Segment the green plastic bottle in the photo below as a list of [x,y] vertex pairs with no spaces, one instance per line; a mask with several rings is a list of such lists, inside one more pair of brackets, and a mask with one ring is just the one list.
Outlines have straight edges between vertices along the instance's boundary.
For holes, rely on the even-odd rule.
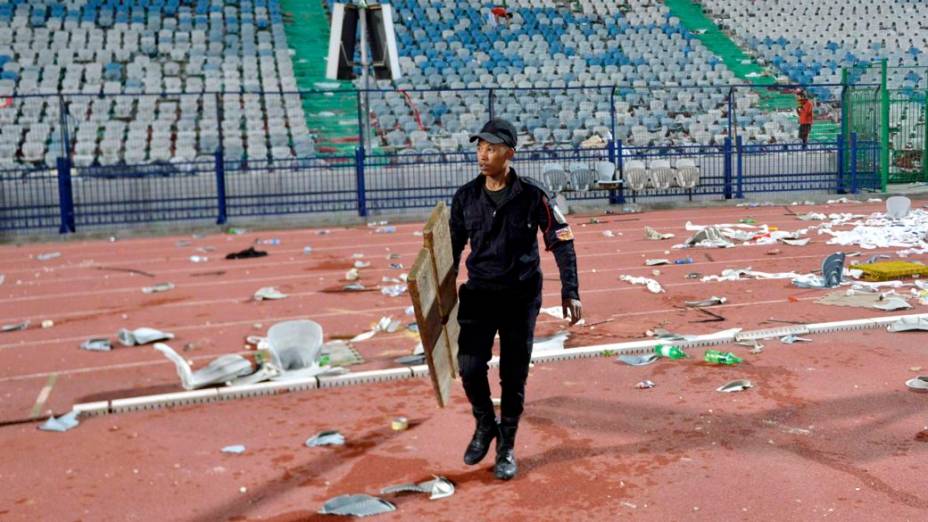
[[659,344],[654,347],[654,353],[660,356],[675,360],[676,359],[682,359],[688,357],[679,347],[675,346],[663,345]]
[[729,352],[723,352],[715,350],[706,350],[704,354],[704,360],[709,363],[715,364],[734,365],[742,362],[742,359]]

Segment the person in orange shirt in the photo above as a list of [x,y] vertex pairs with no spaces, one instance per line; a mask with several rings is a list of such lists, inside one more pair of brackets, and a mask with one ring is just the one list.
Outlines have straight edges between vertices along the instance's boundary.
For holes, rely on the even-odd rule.
[[813,102],[803,93],[799,93],[798,98],[797,109],[796,109],[799,119],[799,137],[802,142],[804,149],[807,145],[808,139],[813,121]]

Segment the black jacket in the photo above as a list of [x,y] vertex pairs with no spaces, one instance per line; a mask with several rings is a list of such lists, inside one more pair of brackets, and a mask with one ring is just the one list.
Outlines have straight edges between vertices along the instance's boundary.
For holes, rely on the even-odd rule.
[[466,261],[469,278],[467,285],[474,288],[505,290],[515,288],[540,276],[540,262],[536,232],[541,228],[547,251],[552,251],[559,269],[563,298],[579,299],[576,260],[572,232],[559,210],[551,203],[545,190],[534,179],[517,176],[512,168],[509,173],[512,178],[509,197],[496,208],[484,190],[485,177],[480,175],[457,190],[452,201],[450,224],[455,270],[459,266],[461,254],[469,239],[471,251]]

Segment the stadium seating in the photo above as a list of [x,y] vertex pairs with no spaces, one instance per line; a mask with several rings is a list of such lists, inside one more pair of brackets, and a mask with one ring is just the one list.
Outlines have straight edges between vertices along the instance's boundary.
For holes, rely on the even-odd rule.
[[[257,94],[297,90],[280,9],[277,0],[244,0],[232,2],[217,0],[75,0],[41,1],[5,0],[0,1],[0,99],[14,95],[12,108],[0,108],[0,169],[22,163],[53,166],[61,151],[61,108],[58,97],[39,97],[35,94],[113,95],[64,97],[76,165],[208,160],[222,141],[228,159],[246,155],[251,160],[313,156],[314,150],[299,95]],[[203,92],[231,93],[218,96]],[[162,96],[138,96],[143,92]]]
[[[396,150],[460,150],[470,132],[493,113],[511,120],[523,134],[520,139],[527,149],[578,146],[594,134],[606,139],[610,137],[612,101],[616,101],[616,137],[635,145],[666,145],[684,143],[721,143],[727,121],[721,109],[727,105],[728,84],[738,82],[732,73],[658,3],[580,1],[581,12],[559,7],[551,0],[517,0],[506,3],[513,16],[509,22],[494,23],[487,4],[478,0],[450,2],[430,2],[419,0],[392,0],[403,78],[395,83],[380,79],[378,88],[406,90],[432,88],[445,91],[372,94],[371,110],[381,145]],[[746,109],[757,105],[757,98],[746,94],[738,99],[739,107]],[[738,124],[757,126],[769,122],[758,110],[758,119],[751,117]],[[412,134],[425,131],[427,139],[412,140]],[[691,90],[671,88],[680,85],[699,86]],[[621,85],[612,99],[611,85]],[[490,101],[486,88],[496,89]],[[531,93],[512,89],[536,88]]]
[[[835,0],[811,2],[796,0],[783,0],[776,2],[757,2],[749,0],[703,0],[704,7],[745,46],[779,70],[793,82],[804,84],[819,83],[841,83],[841,67],[850,67],[886,58],[891,66],[913,65],[928,66],[928,13],[922,0]],[[928,78],[913,70],[910,74],[891,77],[891,89],[928,87]],[[811,92],[818,98],[828,100],[839,96],[840,88],[812,87]]]

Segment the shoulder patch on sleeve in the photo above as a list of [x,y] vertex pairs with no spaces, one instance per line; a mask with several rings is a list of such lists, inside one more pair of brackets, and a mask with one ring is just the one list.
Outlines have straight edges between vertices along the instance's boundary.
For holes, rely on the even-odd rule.
[[574,236],[569,226],[562,228],[555,231],[555,234],[558,240],[563,241],[569,241],[574,239]]

